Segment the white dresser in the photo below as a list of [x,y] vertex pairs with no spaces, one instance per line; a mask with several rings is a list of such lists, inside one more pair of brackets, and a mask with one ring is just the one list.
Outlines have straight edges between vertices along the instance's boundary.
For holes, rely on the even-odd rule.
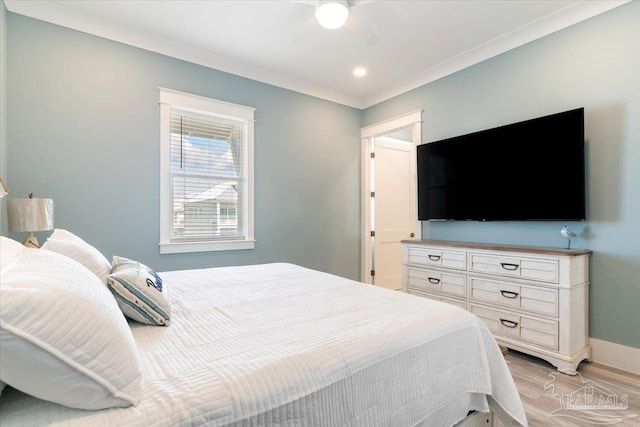
[[551,363],[564,373],[575,374],[578,365],[583,359],[591,360],[588,327],[588,313],[589,257],[592,251],[428,240],[403,241],[403,290],[412,294],[454,304],[474,313],[484,321],[500,345],[539,357]]

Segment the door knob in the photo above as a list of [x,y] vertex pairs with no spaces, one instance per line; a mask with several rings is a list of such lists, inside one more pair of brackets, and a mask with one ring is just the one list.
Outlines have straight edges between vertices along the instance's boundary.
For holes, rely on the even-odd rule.
[[410,237],[415,237],[415,233],[413,231],[411,234],[410,232]]

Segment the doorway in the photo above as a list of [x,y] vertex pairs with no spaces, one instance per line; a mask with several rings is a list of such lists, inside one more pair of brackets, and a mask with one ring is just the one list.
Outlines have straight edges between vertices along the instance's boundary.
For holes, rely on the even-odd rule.
[[422,111],[418,110],[395,118],[366,127],[361,129],[362,149],[362,248],[361,277],[364,282],[391,289],[398,290],[402,289],[402,240],[421,238],[421,226],[417,219],[416,196],[416,163],[415,150],[421,139],[421,119]]

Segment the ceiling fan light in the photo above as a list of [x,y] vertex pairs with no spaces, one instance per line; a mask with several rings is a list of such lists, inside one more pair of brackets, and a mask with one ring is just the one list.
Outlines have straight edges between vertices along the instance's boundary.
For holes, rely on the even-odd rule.
[[327,29],[334,29],[342,27],[345,23],[348,17],[349,13],[348,3],[345,1],[323,1],[318,3],[315,14],[318,21],[321,26]]
[[353,71],[353,75],[357,77],[364,77],[367,73],[367,72],[366,68],[362,67],[356,67]]

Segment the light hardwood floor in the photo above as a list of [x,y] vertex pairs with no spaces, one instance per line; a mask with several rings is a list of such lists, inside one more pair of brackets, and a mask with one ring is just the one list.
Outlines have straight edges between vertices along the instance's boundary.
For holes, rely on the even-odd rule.
[[[540,427],[544,426],[563,427],[606,425],[625,427],[640,427],[640,376],[611,368],[595,363],[582,363],[577,371],[582,375],[571,376],[557,373],[556,369],[546,361],[510,350],[505,357],[523,402],[530,427]],[[593,397],[587,405],[592,410],[563,410],[561,400],[568,401],[572,397],[580,396],[584,402],[585,391],[589,392],[589,385],[593,389]],[[607,402],[618,404],[620,409],[605,409]],[[593,407],[601,403],[606,405],[598,408]],[[588,416],[594,417],[588,423]]]

